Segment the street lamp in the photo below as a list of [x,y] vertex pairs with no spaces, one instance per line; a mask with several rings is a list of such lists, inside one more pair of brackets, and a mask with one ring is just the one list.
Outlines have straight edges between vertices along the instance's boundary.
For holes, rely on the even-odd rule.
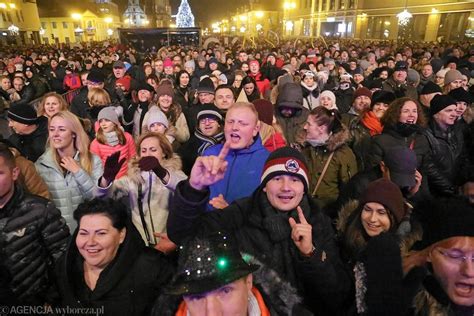
[[408,25],[409,22],[412,17],[412,14],[406,9],[398,14],[397,13],[398,23],[399,25],[404,26]]
[[81,20],[82,16],[81,14],[77,13],[72,13],[71,16],[74,20]]
[[19,27],[13,24],[8,27],[8,30],[12,36],[15,36],[19,34]]
[[410,21],[411,17],[412,19],[412,15],[407,9],[407,1],[409,0],[405,0],[405,9],[401,12],[396,15],[398,19],[398,24],[401,26],[407,26]]

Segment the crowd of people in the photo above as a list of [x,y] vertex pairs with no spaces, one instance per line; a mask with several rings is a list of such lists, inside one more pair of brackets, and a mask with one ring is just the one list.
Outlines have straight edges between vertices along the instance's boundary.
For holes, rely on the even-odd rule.
[[228,47],[214,43],[208,48],[171,46],[139,53],[127,45],[95,43],[89,46],[12,48],[0,54],[0,123],[5,125],[0,147],[0,304],[7,306],[27,305],[34,306],[103,308],[106,315],[443,315],[474,316],[474,47],[468,43],[398,43],[342,40],[317,43],[283,43],[277,47]]

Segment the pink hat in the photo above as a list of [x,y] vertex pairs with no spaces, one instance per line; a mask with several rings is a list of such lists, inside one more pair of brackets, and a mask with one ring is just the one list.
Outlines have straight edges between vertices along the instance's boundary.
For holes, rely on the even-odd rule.
[[163,63],[163,66],[166,67],[173,67],[173,63],[171,59],[170,58],[166,58]]
[[250,66],[255,63],[259,66],[260,66],[258,60],[253,60],[249,61],[249,66]]

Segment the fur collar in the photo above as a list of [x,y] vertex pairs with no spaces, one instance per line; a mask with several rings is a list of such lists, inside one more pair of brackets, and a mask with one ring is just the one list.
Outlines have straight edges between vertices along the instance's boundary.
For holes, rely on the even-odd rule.
[[302,302],[302,298],[298,296],[297,291],[290,283],[285,281],[278,276],[277,272],[260,262],[255,257],[248,255],[242,255],[250,260],[247,263],[260,265],[261,268],[253,273],[253,283],[261,289],[264,295],[270,299],[268,308],[276,309],[278,315],[291,315],[294,306]]
[[[128,170],[127,175],[131,181],[137,184],[140,183],[144,185],[145,181],[141,175],[141,171],[138,164],[139,160],[139,156],[137,156],[130,159],[128,166]],[[182,163],[181,159],[177,154],[173,154],[173,156],[169,159],[164,159],[162,162],[162,166],[166,169],[172,171],[182,170]]]
[[318,88],[318,84],[316,82],[312,87],[308,87],[302,80],[300,83],[300,85],[306,89],[311,92],[312,91]]
[[462,117],[464,117],[463,118],[467,124],[471,124],[474,120],[474,106],[470,105],[471,106],[468,106]]
[[345,144],[350,140],[350,134],[349,130],[345,127],[344,126],[341,130],[336,133],[333,133],[329,138],[327,142],[327,147],[330,152],[334,152]]
[[341,209],[339,212],[339,214],[338,218],[336,222],[336,229],[338,233],[342,234],[346,231],[350,215],[356,210],[359,205],[359,201],[357,200],[351,200],[345,204]]

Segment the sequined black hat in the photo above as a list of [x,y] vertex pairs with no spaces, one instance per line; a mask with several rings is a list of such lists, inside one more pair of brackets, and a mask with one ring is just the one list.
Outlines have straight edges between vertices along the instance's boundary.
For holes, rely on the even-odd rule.
[[180,248],[180,252],[177,273],[170,284],[165,290],[166,293],[174,295],[190,295],[208,292],[219,288],[251,273],[257,270],[260,266],[245,263],[238,249],[236,241],[227,234],[218,232],[211,235],[203,237],[196,237]]

